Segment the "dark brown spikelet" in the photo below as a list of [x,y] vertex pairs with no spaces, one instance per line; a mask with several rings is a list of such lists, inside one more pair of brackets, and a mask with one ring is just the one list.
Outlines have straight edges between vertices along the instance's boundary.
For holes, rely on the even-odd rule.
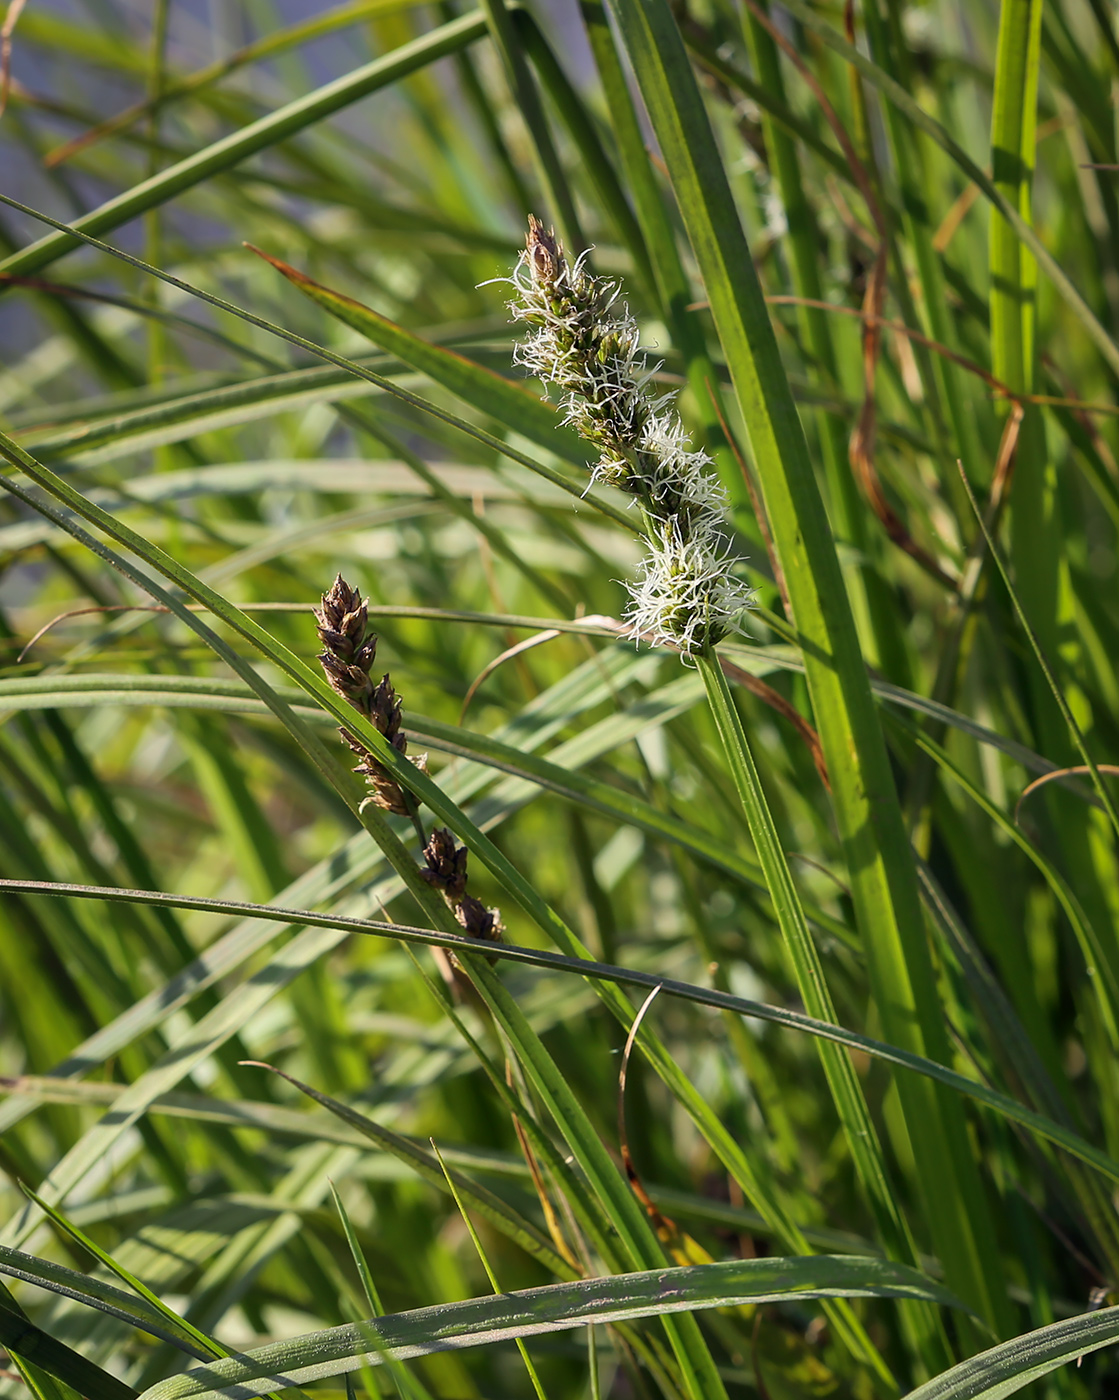
[[363,777],[371,790],[373,799],[377,806],[396,815],[407,816],[411,814],[404,792],[389,773],[354,735],[344,728],[340,728],[339,732],[342,739],[359,760],[353,770]]
[[479,900],[465,893],[455,910],[456,917],[468,935],[479,940],[500,942],[503,929],[498,910],[486,908]]
[[467,934],[482,941],[500,942],[503,927],[498,911],[486,908],[481,902],[466,892],[468,851],[464,846],[456,846],[454,836],[449,830],[441,828],[433,831],[424,853],[426,864],[420,874],[430,885],[439,890]]
[[328,592],[323,595],[321,608],[315,611],[318,635],[326,650],[323,660],[328,656],[337,665],[355,665],[367,674],[371,669],[375,658],[377,642],[376,636],[367,636],[367,607],[358,590],[349,586],[339,573]]
[[[324,649],[318,658],[331,687],[370,722],[402,756],[407,754],[407,742],[401,728],[402,706],[387,674],[374,686],[370,673],[376,658],[377,636],[368,631],[367,606],[357,589],[350,586],[339,573],[315,614],[318,634]],[[377,806],[398,815],[411,815],[409,801],[401,787],[354,734],[341,727],[339,735],[360,761],[354,769],[365,778]]]
[[465,894],[467,877],[467,851],[465,847],[457,847],[452,833],[444,828],[437,828],[432,833],[424,854],[426,863],[421,873],[423,878],[454,904]]

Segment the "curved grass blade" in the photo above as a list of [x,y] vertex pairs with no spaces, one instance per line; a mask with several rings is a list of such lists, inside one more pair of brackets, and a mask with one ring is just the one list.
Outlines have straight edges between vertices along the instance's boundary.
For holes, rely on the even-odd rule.
[[1082,1356],[1114,1343],[1119,1337],[1119,1307],[1110,1308],[1064,1320],[1004,1343],[964,1362],[912,1391],[906,1400],[1000,1400],[1023,1389],[1033,1381]]
[[[88,673],[68,676],[0,678],[0,709],[50,708],[48,685],[57,685],[67,704],[77,707],[100,703],[177,705],[185,702],[205,705],[207,695],[245,713],[263,713],[266,707],[252,697],[251,689],[222,677],[156,676]],[[1001,735],[948,706],[874,678],[871,690],[882,700],[931,717],[1003,753],[1032,773],[1056,773],[1058,765],[1011,739]],[[370,616],[426,618],[503,628],[555,629],[588,636],[615,637],[617,630],[588,619],[570,621],[508,614],[490,614],[390,605],[370,608]],[[757,674],[759,665],[803,673],[803,664],[780,649],[757,649],[749,653],[733,652],[740,663],[744,658]],[[424,734],[450,752],[464,733],[456,728],[426,719]],[[309,604],[244,604],[245,612],[310,611]],[[279,687],[277,692],[294,705],[300,699],[296,690]],[[490,737],[471,733],[467,742],[488,747]],[[499,758],[500,740],[492,755]]]
[[[834,808],[867,957],[874,1000],[890,1041],[944,1062],[951,1057],[923,928],[914,863],[831,532],[757,276],[717,145],[677,25],[665,0],[610,0],[664,155],[740,403],[803,649],[809,691],[832,783]],[[959,1105],[921,1082],[903,1079],[897,1082],[930,1232],[950,1284],[1004,1333],[1011,1329],[988,1206],[969,1146]]]
[[[17,439],[32,452],[53,460],[74,460],[78,466],[94,465],[171,441],[248,422],[267,414],[296,410],[318,402],[329,403],[369,391],[343,369],[311,368],[280,372],[182,394],[166,393],[159,402],[99,415],[87,415],[72,426],[20,431]],[[367,368],[390,368],[383,356],[361,358],[360,363]],[[159,436],[172,428],[179,429],[179,436]]]
[[[570,495],[590,505],[632,533],[641,533],[641,527],[635,518],[579,483],[443,409],[351,360],[188,283],[103,242],[74,225],[73,237],[212,306],[315,355],[386,391],[402,401],[464,433],[476,441],[552,482]],[[70,227],[0,192],[0,202],[53,227],[64,230]]]
[[[339,110],[480,38],[485,32],[484,18],[476,11],[439,28],[289,104],[175,164],[94,209],[75,222],[74,231],[94,235],[111,231],[260,151],[265,150]],[[57,230],[0,262],[0,274],[31,275],[81,244],[72,232]]]
[[[576,770],[576,744],[565,745],[564,764],[540,758],[493,738],[412,714],[405,731],[412,738],[448,754],[481,763],[677,845],[757,890],[768,888],[757,864],[707,831],[664,812],[623,789]],[[4,710],[109,705],[142,706],[152,705],[261,715],[269,712],[244,684],[231,679],[182,676],[95,674],[64,676],[51,674],[40,678],[0,680],[0,714]],[[846,924],[810,902],[804,906],[814,925],[846,942],[852,937]],[[302,692],[280,686],[277,692],[297,714],[327,726],[333,723],[319,711],[301,704]],[[642,724],[642,705],[637,705],[630,724]]]
[[4,1298],[0,1295],[0,1344],[15,1358],[28,1363],[68,1386],[87,1400],[136,1400],[138,1392],[41,1329],[25,1317],[11,1309]]
[[376,1332],[380,1350],[401,1361],[449,1349],[548,1334],[592,1322],[602,1323],[691,1312],[695,1310],[795,1299],[873,1297],[918,1299],[961,1307],[957,1299],[913,1269],[859,1257],[817,1255],[811,1258],[760,1259],[670,1268],[555,1285],[415,1310],[283,1342],[162,1381],[145,1392],[142,1400],[182,1400],[236,1389],[245,1396],[265,1393],[279,1385],[300,1385],[352,1370],[362,1364],[379,1365],[380,1352],[369,1350],[368,1332]]
[[587,452],[576,433],[565,426],[557,410],[519,384],[457,353],[425,340],[353,298],[327,287],[280,259],[248,243],[249,249],[270,264],[300,291],[334,317],[363,334],[379,348],[449,389],[452,393],[501,422],[505,426],[581,468],[586,466]]
[[[214,1358],[216,1350],[207,1342],[204,1346],[195,1336],[192,1329],[172,1313],[169,1317],[163,1309],[94,1277],[4,1246],[0,1245],[0,1274],[39,1287],[107,1314],[166,1342],[196,1359],[209,1360]],[[0,1306],[0,1327],[5,1320],[5,1311]],[[8,1344],[0,1334],[0,1344]]]
[[[890,1065],[920,1074],[988,1107],[1069,1152],[1110,1179],[1119,1182],[1119,1163],[1072,1131],[978,1081],[892,1045],[797,1012],[644,971],[503,942],[500,956],[508,961],[574,973],[593,981],[649,990],[657,987],[662,994],[737,1014],[832,1041]],[[441,947],[476,955],[477,944],[460,935],[374,920],[152,891],[10,879],[0,880],[1,891],[130,902],[237,915],[289,925],[389,937],[402,942]]]
[[197,1355],[209,1358],[230,1355],[228,1349],[201,1331],[186,1319],[181,1318],[135,1275],[131,1273],[52,1205],[25,1184],[23,1188],[24,1192],[64,1234],[72,1239],[129,1287],[176,1336],[183,1340],[174,1342]]

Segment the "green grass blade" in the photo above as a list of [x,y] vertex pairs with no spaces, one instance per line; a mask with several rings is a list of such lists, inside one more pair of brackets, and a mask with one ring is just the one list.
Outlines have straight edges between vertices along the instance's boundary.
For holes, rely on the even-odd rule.
[[[1001,7],[991,130],[993,183],[1005,202],[1029,221],[1035,156],[1042,6],[1029,0],[1012,0]],[[994,375],[1019,392],[1030,392],[1034,374],[1036,331],[1036,268],[1029,250],[1023,246],[1010,222],[996,209],[990,220],[990,320],[992,364]]]
[[581,468],[586,465],[587,451],[574,432],[565,427],[557,410],[519,385],[451,350],[430,343],[354,299],[325,286],[281,260],[254,248],[257,252],[299,290],[333,316],[368,337],[378,347],[435,380],[468,403],[491,415],[506,427]]
[[[111,231],[253,155],[271,147],[341,109],[458,49],[477,40],[486,31],[483,17],[475,12],[442,27],[249,125],[192,156],[174,164],[131,189],[99,206],[75,222],[74,229],[94,235]],[[73,234],[57,230],[0,262],[0,275],[26,276],[38,272],[81,243]]]
[[1119,1335],[1119,1308],[1112,1307],[1061,1321],[1005,1343],[968,1360],[914,1390],[906,1400],[1001,1400],[1057,1369],[1114,1342]]
[[[803,646],[810,694],[832,783],[835,809],[878,1010],[892,1042],[945,1061],[949,1053],[922,925],[914,866],[829,527],[770,322],[721,161],[675,22],[665,4],[617,0],[613,5],[653,121],[704,281],[748,431],[774,538]],[[922,1085],[899,1083],[906,1123],[913,1143],[925,1209],[947,1277],[981,1314],[1007,1332],[1010,1328],[983,1189],[971,1158],[958,1106]]]
[[63,1233],[72,1239],[129,1287],[145,1303],[164,1329],[161,1335],[178,1347],[203,1358],[228,1356],[232,1353],[221,1343],[201,1331],[167,1305],[145,1284],[73,1223],[54,1206],[24,1184],[23,1191]]
[[[110,1315],[165,1341],[196,1359],[210,1359],[223,1354],[206,1339],[200,1339],[189,1325],[159,1302],[125,1292],[96,1278],[0,1245],[0,1274],[29,1283]],[[9,1316],[0,1308],[0,1324]]]
[[[771,814],[743,726],[721,667],[713,652],[696,657],[728,766],[733,776],[804,1004],[809,1014],[819,1020],[833,1022],[838,1020],[819,955],[809,931],[806,916]],[[914,1264],[918,1254],[890,1183],[880,1143],[865,1097],[848,1055],[819,1042],[819,1050],[833,1101],[859,1178],[868,1197],[885,1250],[894,1257]]]
[[40,1371],[71,1388],[66,1394],[76,1394],[88,1400],[134,1400],[138,1392],[41,1329],[21,1314],[12,1311],[6,1299],[0,1299],[0,1344],[18,1361],[28,1365],[32,1372]]
[[378,1353],[369,1353],[361,1331],[374,1326],[383,1349],[399,1360],[420,1356],[441,1345],[476,1345],[563,1330],[589,1321],[604,1322],[686,1313],[693,1310],[804,1297],[908,1297],[948,1303],[952,1296],[913,1270],[894,1264],[840,1256],[819,1256],[809,1259],[763,1259],[673,1268],[544,1287],[383,1317],[357,1327],[350,1326],[265,1348],[237,1362],[221,1362],[159,1383],[145,1393],[145,1400],[182,1400],[236,1385],[248,1396],[272,1389],[282,1375],[288,1384],[302,1384],[355,1369],[362,1362],[378,1365]]
[[[979,1082],[922,1057],[864,1035],[793,1011],[636,969],[619,967],[583,958],[502,943],[501,956],[510,961],[571,972],[597,981],[647,990],[658,988],[663,994],[794,1029],[864,1053],[887,1064],[911,1070],[991,1108],[1065,1150],[1113,1180],[1119,1181],[1119,1164],[1072,1131]],[[0,888],[21,892],[154,904],[238,915],[248,913],[259,919],[350,933],[381,934],[404,942],[476,952],[477,945],[459,935],[399,924],[382,924],[373,920],[159,892],[4,879]]]

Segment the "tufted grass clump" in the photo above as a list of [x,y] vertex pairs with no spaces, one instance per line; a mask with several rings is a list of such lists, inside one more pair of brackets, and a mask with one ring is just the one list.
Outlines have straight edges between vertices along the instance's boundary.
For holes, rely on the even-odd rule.
[[1119,812],[1119,417],[1119,220],[1115,14],[1097,0],[927,0],[593,0],[580,4],[371,1],[304,7],[13,3],[0,27],[0,1400],[158,1400],[295,1393],[345,1400],[630,1400],[1111,1400],[1119,1384]]

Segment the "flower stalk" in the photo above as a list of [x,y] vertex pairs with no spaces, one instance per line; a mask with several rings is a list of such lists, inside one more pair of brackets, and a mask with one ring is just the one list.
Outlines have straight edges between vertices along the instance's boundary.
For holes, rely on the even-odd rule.
[[668,396],[655,397],[647,388],[651,376],[635,320],[619,301],[619,283],[593,275],[586,267],[586,252],[570,265],[559,240],[531,215],[525,247],[511,281],[519,295],[509,304],[514,318],[536,328],[516,347],[515,360],[562,395],[564,417],[600,454],[591,469],[591,483],[607,483],[634,497],[642,506],[649,546],[639,578],[629,585],[632,601],[626,617],[632,637],[675,647],[689,657],[739,628],[739,618],[752,602],[754,592],[731,573],[735,559],[728,532],[727,497],[706,452],[691,450],[683,425]]

